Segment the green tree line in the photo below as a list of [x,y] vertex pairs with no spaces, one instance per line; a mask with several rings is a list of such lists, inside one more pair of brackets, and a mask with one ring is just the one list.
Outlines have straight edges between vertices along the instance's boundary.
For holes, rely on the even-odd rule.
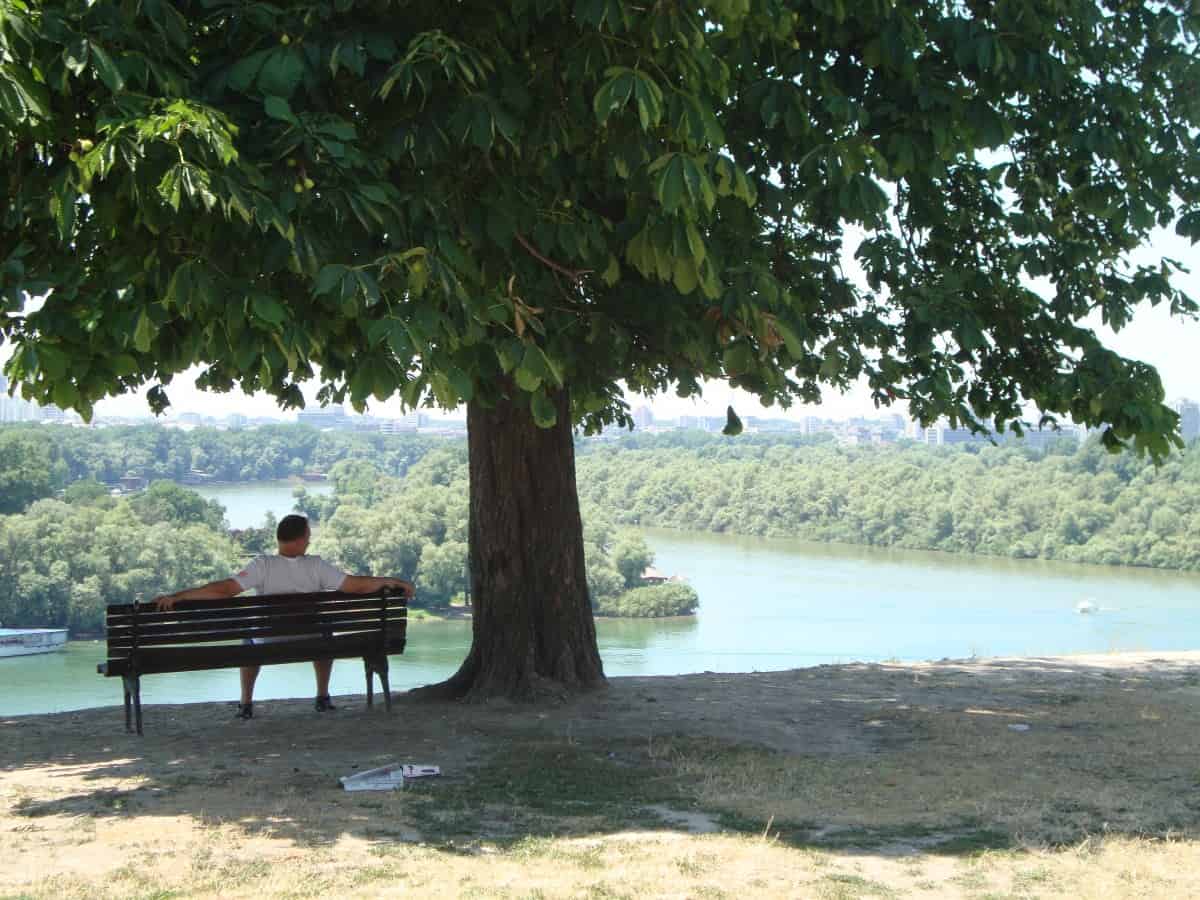
[[[105,606],[230,576],[248,556],[274,550],[274,520],[268,515],[261,527],[229,530],[222,506],[170,481],[155,481],[146,491],[115,498],[98,481],[75,481],[57,498],[38,498],[22,512],[0,516],[0,622],[27,627],[67,627],[85,633],[101,631]],[[417,584],[420,607],[443,607],[466,594],[468,581],[466,448],[459,444],[428,452],[401,478],[387,475],[366,459],[346,458],[331,467],[334,494],[320,498],[297,489],[297,507],[320,523],[312,549],[347,571],[385,573],[409,578]],[[602,511],[591,509],[587,525],[587,572],[595,609],[601,614],[665,616],[691,613],[699,603],[694,591],[685,585],[642,587],[640,576],[654,556],[638,533],[615,526]]]
[[[469,581],[467,532],[468,498],[466,447],[459,444],[433,450],[413,465],[403,478],[388,477],[365,460],[346,460],[334,466],[330,474],[336,491],[330,496],[313,497],[299,489],[298,506],[320,524],[312,550],[348,570],[396,573],[414,580],[421,603],[437,606],[465,596]],[[608,511],[592,504],[582,508],[587,576],[593,607],[600,614],[627,616],[666,616],[693,613],[699,602],[694,590],[685,585],[642,587],[641,576],[654,555],[637,532],[617,525]]]
[[[636,528],[651,526],[1028,558],[1200,571],[1200,454],[1195,446],[1157,466],[1129,454],[1111,455],[1096,443],[1061,442],[1043,451],[1018,444],[942,449],[920,445],[839,448],[829,439],[754,434],[732,439],[690,431],[579,443],[577,460],[589,588],[596,611],[614,615],[669,615],[695,610],[695,592],[641,587],[639,575],[654,558]],[[38,497],[55,486],[54,468],[67,458],[55,429],[0,429],[0,487],[10,515],[0,515],[0,622],[99,630],[105,605],[226,576],[247,556],[272,549],[274,522],[230,532],[221,505],[164,480],[133,496],[114,498],[95,480],[74,481],[58,498]],[[335,493],[316,497],[298,488],[296,506],[319,522],[313,549],[349,571],[398,574],[416,581],[422,604],[441,606],[466,593],[468,581],[466,452],[464,444],[390,438],[385,456],[371,456],[376,436],[334,435],[293,427],[268,436],[293,454],[289,433],[313,436],[343,456],[328,466]],[[131,429],[137,441],[146,442],[152,429]]]
[[166,488],[179,492],[179,504],[165,498],[166,491],[147,492],[128,499],[76,492],[67,500],[44,499],[34,502],[24,513],[0,517],[0,622],[15,627],[68,627],[77,632],[98,632],[102,627],[104,609],[107,604],[150,598],[175,588],[227,577],[237,568],[243,552],[222,527],[223,512],[217,504],[215,522],[212,507],[192,492],[164,483]]
[[364,459],[386,474],[402,475],[412,463],[443,440],[426,436],[319,430],[299,424],[283,424],[243,430],[200,428],[187,431],[150,425],[91,429],[33,425],[0,427],[0,513],[19,511],[34,501],[79,480],[111,484],[126,476],[180,481],[198,472],[218,481],[236,482],[280,479],[310,471],[328,472],[339,460]]
[[1200,570],[1200,450],[1196,445],[1156,466],[1131,454],[1110,455],[1094,438],[1078,448],[1073,440],[1058,441],[1043,451],[1018,444],[962,448],[919,445],[840,447],[827,440],[820,442],[775,441],[766,436],[733,440],[693,435],[621,441],[580,454],[577,474],[581,499],[609,513],[617,525],[661,527],[1013,557],[1190,570]]

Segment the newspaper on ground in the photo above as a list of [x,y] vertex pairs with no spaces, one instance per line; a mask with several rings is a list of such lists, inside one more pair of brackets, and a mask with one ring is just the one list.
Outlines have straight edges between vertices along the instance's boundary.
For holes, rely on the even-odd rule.
[[440,767],[431,765],[404,764],[394,763],[338,778],[345,791],[370,791],[393,790],[403,787],[405,780],[440,775]]

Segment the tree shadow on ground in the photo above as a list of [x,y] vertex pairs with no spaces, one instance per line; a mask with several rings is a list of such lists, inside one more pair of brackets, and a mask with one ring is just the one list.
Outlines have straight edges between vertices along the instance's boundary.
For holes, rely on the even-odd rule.
[[[335,715],[318,715],[303,701],[267,701],[254,721],[237,722],[226,703],[147,707],[145,738],[124,734],[119,707],[0,720],[0,780],[9,798],[6,819],[68,829],[72,820],[234,826],[246,835],[319,848],[349,835],[379,845],[419,841],[451,852],[476,852],[482,842],[503,850],[540,836],[593,836],[635,831],[722,831],[768,837],[788,845],[893,854],[928,853],[968,854],[1029,841],[1073,840],[1086,833],[1196,834],[1200,805],[1193,801],[1200,718],[1200,661],[1146,660],[1119,668],[1070,660],[1030,659],[900,665],[848,665],[770,673],[614,679],[608,689],[550,706],[398,702],[390,715],[349,697]],[[444,775],[390,794],[342,792],[337,777],[397,760],[441,765]]]

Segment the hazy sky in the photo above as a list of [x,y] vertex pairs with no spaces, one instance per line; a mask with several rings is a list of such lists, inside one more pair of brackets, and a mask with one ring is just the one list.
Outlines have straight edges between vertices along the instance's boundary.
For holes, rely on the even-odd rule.
[[[1165,307],[1151,308],[1147,305],[1138,311],[1130,325],[1116,335],[1100,324],[1098,315],[1088,323],[1100,333],[1110,347],[1125,356],[1145,361],[1157,367],[1170,401],[1180,397],[1200,398],[1200,323],[1173,319]],[[756,398],[733,390],[723,383],[709,383],[702,398],[685,400],[669,395],[660,396],[651,404],[657,417],[669,418],[684,414],[723,415],[726,405],[732,404],[741,415],[780,415],[795,417],[814,414],[834,418],[855,416],[876,414],[865,384],[843,395],[829,391],[819,407],[794,405],[788,410],[764,409]],[[192,383],[198,371],[177,378],[168,389],[174,413],[193,412],[220,417],[233,412],[251,415],[293,416],[280,410],[268,395],[247,396],[241,393],[211,394],[197,390]],[[1200,254],[1186,242],[1171,232],[1159,232],[1152,244],[1135,258],[1140,263],[1151,263],[1166,255],[1186,265],[1200,262]],[[96,408],[99,415],[149,415],[143,392],[101,401]],[[1176,284],[1194,298],[1200,301],[1200,274],[1194,271],[1176,278]],[[384,404],[373,403],[368,411],[377,416],[399,416],[402,412],[398,399]],[[317,387],[312,383],[304,391],[312,406]],[[8,357],[7,347],[0,347],[0,360]],[[635,406],[646,402],[640,398],[630,398]],[[907,413],[902,405],[894,408],[896,412]]]

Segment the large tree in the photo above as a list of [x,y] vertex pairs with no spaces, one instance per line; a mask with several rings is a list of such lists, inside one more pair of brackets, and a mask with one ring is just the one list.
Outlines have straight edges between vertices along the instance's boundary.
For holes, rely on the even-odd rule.
[[1021,428],[1022,402],[1105,429],[1106,442],[1166,454],[1176,427],[1154,370],[1109,351],[1081,321],[1096,310],[1117,329],[1145,299],[1191,316],[1197,307],[1170,285],[1173,261],[1133,266],[1128,257],[1159,225],[1200,236],[1200,80],[1194,0],[711,0],[507,0],[254,3],[237,0],[5,0],[0,6],[0,156],[3,166],[0,332],[16,346],[6,371],[26,396],[87,412],[100,397],[149,385],[154,409],[167,405],[165,384],[197,363],[203,388],[271,392],[286,406],[303,402],[298,383],[319,378],[322,399],[468,405],[474,646],[449,689],[474,696],[593,685],[604,679],[588,605],[571,433],[629,421],[621,390],[694,394],[704,379],[723,378],[771,403],[810,402],[865,377],[881,404],[905,400],[914,416]]

